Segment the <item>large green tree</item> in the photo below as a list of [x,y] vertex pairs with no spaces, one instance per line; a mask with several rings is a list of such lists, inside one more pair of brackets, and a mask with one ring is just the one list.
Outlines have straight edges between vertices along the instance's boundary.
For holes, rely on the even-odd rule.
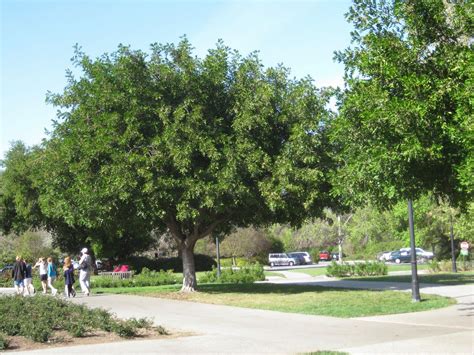
[[234,227],[257,226],[275,222],[298,224],[307,216],[318,214],[327,203],[329,187],[327,178],[330,162],[327,153],[326,122],[329,114],[325,108],[330,94],[316,88],[310,78],[299,80],[290,78],[289,70],[281,66],[265,70],[256,53],[243,57],[220,42],[202,59],[195,57],[189,42],[184,38],[179,44],[153,45],[149,54],[122,46],[115,52],[93,59],[77,50],[73,62],[82,73],[78,79],[68,73],[68,84],[63,93],[49,95],[49,101],[59,108],[58,120],[45,148],[42,205],[47,214],[64,219],[70,224],[87,226],[143,224],[156,231],[168,231],[176,241],[182,257],[184,274],[183,290],[195,290],[196,284],[193,251],[196,241],[207,236],[230,231]]
[[336,191],[353,203],[364,204],[369,199],[380,206],[386,206],[402,198],[416,198],[426,191],[449,198],[451,204],[464,206],[473,199],[473,183],[474,125],[472,108],[474,87],[473,14],[473,2],[465,1],[450,2],[439,0],[355,0],[346,17],[354,26],[351,47],[336,53],[336,59],[345,65],[345,87],[341,96],[339,116],[332,125],[332,136],[339,150],[338,155],[340,168],[335,175]]

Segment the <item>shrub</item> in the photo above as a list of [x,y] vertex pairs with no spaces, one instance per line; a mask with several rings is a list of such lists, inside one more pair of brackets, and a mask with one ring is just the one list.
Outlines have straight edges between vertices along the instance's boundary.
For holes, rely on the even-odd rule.
[[[10,336],[19,335],[27,337],[37,342],[48,342],[54,331],[65,330],[74,337],[81,337],[96,329],[101,329],[110,332],[112,331],[123,337],[129,337],[137,335],[137,329],[150,326],[151,322],[145,319],[135,319],[124,321],[116,318],[105,310],[97,309],[92,310],[82,305],[78,305],[53,297],[38,295],[34,297],[0,296],[0,333]],[[0,347],[3,341],[0,336]]]
[[151,286],[170,285],[180,283],[180,278],[170,270],[166,271],[160,270],[159,272],[155,271],[150,271],[148,268],[144,267],[141,273],[128,279],[120,279],[107,276],[98,276],[92,277],[91,282],[94,287],[106,288],[127,287],[140,287]]
[[256,281],[261,281],[265,280],[264,269],[260,264],[253,264],[255,265],[246,266],[236,269],[229,268],[221,269],[221,274],[219,278],[217,274],[217,269],[214,268],[212,271],[206,273],[200,277],[199,282],[206,283],[252,283]]
[[[452,261],[450,260],[434,261],[434,260],[429,263],[429,271],[433,273],[442,272],[452,272]],[[459,271],[470,271],[474,269],[474,267],[473,262],[466,258],[466,259],[459,257],[456,262],[456,266]]]
[[350,264],[343,263],[339,264],[333,261],[327,268],[327,275],[331,277],[342,277],[365,276],[372,276],[387,275],[388,271],[388,267],[384,263],[378,262],[366,262],[362,263]]
[[5,350],[7,349],[9,345],[9,341],[7,337],[4,333],[0,333],[0,350]]

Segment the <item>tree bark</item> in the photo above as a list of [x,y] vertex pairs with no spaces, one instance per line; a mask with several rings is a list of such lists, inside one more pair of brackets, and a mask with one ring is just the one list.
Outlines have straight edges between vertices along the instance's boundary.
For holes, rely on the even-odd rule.
[[181,254],[183,265],[183,282],[181,292],[194,292],[197,288],[197,284],[195,268],[194,254],[193,251],[195,243],[189,243],[188,241],[184,241],[180,246],[181,250]]

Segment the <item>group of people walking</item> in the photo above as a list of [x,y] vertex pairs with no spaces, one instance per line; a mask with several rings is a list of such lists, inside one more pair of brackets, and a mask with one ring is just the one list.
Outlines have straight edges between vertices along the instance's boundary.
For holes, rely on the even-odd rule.
[[[12,271],[12,276],[14,283],[15,290],[18,295],[30,296],[34,294],[35,290],[32,283],[32,269],[38,267],[40,279],[43,291],[43,294],[47,294],[48,287],[50,289],[53,296],[57,294],[58,290],[53,286],[58,276],[58,271],[52,257],[45,258],[41,257],[34,266],[29,263],[20,256],[17,256]],[[81,257],[78,263],[80,287],[86,296],[90,296],[90,275],[92,271],[92,260],[86,247],[81,250]],[[65,297],[76,297],[76,292],[74,288],[75,278],[75,270],[71,259],[69,256],[64,259],[63,270],[65,289]]]

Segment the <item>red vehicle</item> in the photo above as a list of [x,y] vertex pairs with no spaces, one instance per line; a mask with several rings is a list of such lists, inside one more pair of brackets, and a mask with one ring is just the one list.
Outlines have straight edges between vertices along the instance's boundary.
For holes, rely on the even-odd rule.
[[330,261],[331,259],[331,254],[327,251],[321,251],[319,254],[319,260],[322,261]]

